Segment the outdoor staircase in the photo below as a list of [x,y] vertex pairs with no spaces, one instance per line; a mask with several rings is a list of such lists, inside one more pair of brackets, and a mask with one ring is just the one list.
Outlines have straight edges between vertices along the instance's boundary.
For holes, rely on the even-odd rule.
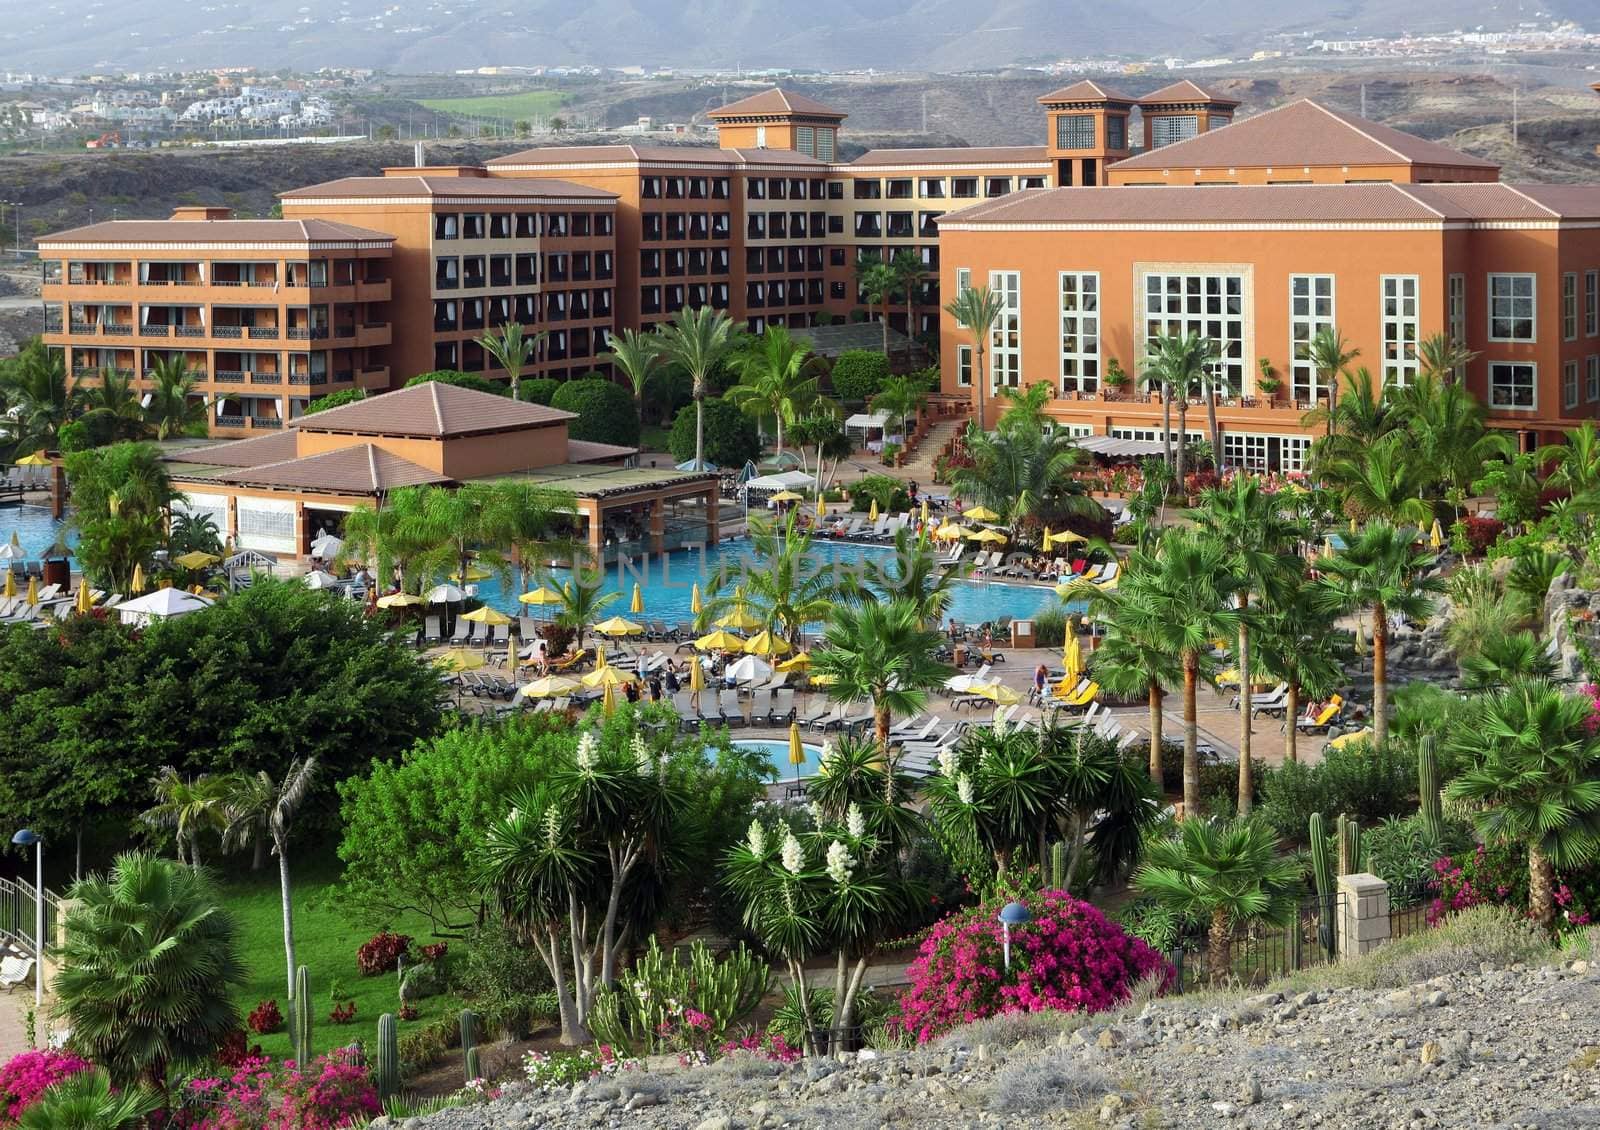
[[965,429],[968,417],[951,417],[933,425],[920,439],[901,468],[895,472],[899,478],[916,481],[925,488],[931,487],[934,479],[934,463],[952,440]]

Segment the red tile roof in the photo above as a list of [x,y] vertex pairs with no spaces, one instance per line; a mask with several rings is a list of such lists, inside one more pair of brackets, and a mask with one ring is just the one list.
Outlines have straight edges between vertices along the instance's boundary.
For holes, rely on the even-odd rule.
[[1176,103],[1208,103],[1232,106],[1241,104],[1238,100],[1210,93],[1190,80],[1184,79],[1142,96],[1138,100],[1141,106],[1146,106]]
[[1148,187],[1073,187],[1019,192],[944,215],[939,221],[941,229],[969,225],[1080,225],[1251,223],[1437,222],[1446,218],[1444,211],[1420,195],[1406,190],[1421,186],[1368,184],[1360,185]]
[[370,444],[362,444],[325,453],[249,467],[217,476],[217,481],[242,485],[311,490],[343,494],[372,494],[400,487],[450,482],[449,478]]
[[299,419],[295,425],[306,431],[328,431],[433,438],[439,438],[555,424],[575,418],[573,413],[448,384],[432,382],[374,396]]
[[1037,163],[1046,161],[1046,148],[1042,146],[1003,146],[995,147],[895,148],[870,150],[849,163],[854,167],[882,166],[957,165],[1012,163]]
[[293,458],[297,453],[297,437],[289,430],[238,440],[230,440],[214,445],[178,448],[164,454],[165,461],[215,466],[249,467]]
[[590,441],[568,440],[567,462],[573,464],[596,463],[620,460],[638,453],[638,448],[607,444]]
[[235,243],[306,245],[333,242],[343,243],[380,241],[392,244],[395,237],[391,234],[320,219],[230,220],[112,220],[57,232],[39,239],[41,247],[56,243],[100,243],[110,245],[149,243]]
[[1490,162],[1366,119],[1336,111],[1312,101],[1303,99],[1110,165],[1114,172],[1182,168],[1278,167],[1288,169],[1310,166],[1423,164],[1482,169],[1499,168]]
[[571,165],[700,164],[732,169],[742,164],[777,165],[804,165],[824,168],[827,164],[797,151],[779,149],[727,148],[703,146],[639,145],[616,145],[551,147],[538,147],[491,159],[487,164],[490,168],[516,168]]
[[1037,101],[1041,104],[1047,104],[1069,102],[1117,102],[1136,104],[1139,100],[1121,91],[1090,80],[1084,80],[1041,96]]
[[552,196],[615,199],[618,194],[603,189],[556,179],[509,178],[501,177],[449,177],[420,175],[362,176],[342,178],[279,193],[281,199],[290,200],[336,196],[343,197],[503,197],[519,198]]
[[707,116],[713,120],[731,117],[780,115],[788,113],[812,117],[824,117],[842,120],[846,115],[804,95],[774,87],[739,100],[709,112]]

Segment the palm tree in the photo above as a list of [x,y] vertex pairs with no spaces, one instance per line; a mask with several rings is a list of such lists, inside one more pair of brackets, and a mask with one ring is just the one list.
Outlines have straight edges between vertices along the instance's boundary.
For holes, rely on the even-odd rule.
[[108,1072],[96,1068],[76,1072],[53,1084],[23,1111],[17,1124],[18,1130],[128,1130],[145,1125],[145,1118],[163,1106],[159,1094],[141,1084],[122,1090],[113,1087]]
[[659,338],[631,329],[624,329],[620,335],[607,331],[608,351],[597,356],[596,361],[611,364],[626,377],[634,393],[637,416],[642,424],[642,405],[648,380],[661,361]]
[[1490,636],[1476,653],[1462,656],[1459,663],[1463,678],[1463,688],[1469,690],[1487,690],[1507,685],[1521,679],[1553,679],[1558,664],[1530,630]]
[[1473,724],[1450,729],[1452,747],[1472,760],[1474,766],[1446,785],[1446,797],[1475,804],[1474,823],[1483,842],[1512,841],[1525,847],[1529,863],[1529,914],[1548,928],[1555,918],[1555,871],[1589,865],[1600,852],[1600,738],[1593,732],[1591,701],[1543,680],[1529,679],[1478,699]]
[[1040,432],[1014,428],[988,433],[969,423],[964,441],[972,465],[957,468],[951,477],[954,490],[1004,515],[1014,542],[1019,524],[1028,518],[1048,523],[1067,516],[1100,517],[1100,505],[1088,496],[1085,485],[1070,473],[1086,456],[1065,431]]
[[1111,591],[1088,582],[1076,582],[1066,596],[1070,600],[1087,600],[1088,609],[1107,630],[1090,659],[1089,670],[1094,680],[1112,694],[1131,697],[1142,693],[1147,701],[1149,775],[1158,789],[1163,782],[1164,700],[1169,690],[1183,684],[1182,666],[1159,635],[1149,630],[1154,615],[1135,580],[1130,578]]
[[906,376],[895,376],[887,379],[878,393],[871,399],[870,406],[873,412],[884,414],[900,424],[900,435],[906,435],[908,422],[915,417],[928,395],[918,383]]
[[1297,728],[1292,722],[1297,718],[1303,692],[1320,697],[1336,686],[1343,675],[1330,632],[1332,617],[1320,604],[1320,589],[1302,574],[1287,590],[1268,595],[1258,610],[1258,625],[1252,641],[1255,650],[1254,669],[1286,684],[1285,717],[1291,724],[1285,725],[1285,761],[1297,761]]
[[1358,455],[1331,459],[1322,468],[1324,480],[1343,493],[1346,511],[1356,518],[1409,523],[1425,527],[1434,515],[1432,504],[1423,497],[1423,471],[1410,435],[1402,432],[1392,432],[1376,442],[1364,447]]
[[889,265],[895,276],[896,282],[905,299],[907,316],[907,363],[909,367],[915,345],[916,331],[915,308],[917,297],[923,282],[928,277],[928,269],[917,252],[903,248],[895,253]]
[[580,651],[583,647],[585,629],[600,618],[601,613],[620,598],[620,592],[603,592],[603,575],[589,574],[582,570],[574,570],[572,578],[559,589],[563,602],[555,617],[556,624],[576,631],[576,644]]
[[[1220,358],[1220,347],[1214,339],[1190,332],[1182,336],[1165,334],[1152,337],[1146,342],[1148,371],[1168,386],[1178,405],[1176,475],[1176,485],[1180,493],[1184,491],[1186,464],[1186,426],[1188,402],[1193,390],[1207,379],[1207,371]],[[1220,452],[1213,451],[1214,457],[1220,457]]]
[[504,550],[510,547],[512,514],[506,502],[503,484],[470,481],[455,489],[432,486],[406,487],[391,493],[389,502],[398,515],[396,521],[398,541],[409,547],[411,564],[422,574],[437,577],[453,574],[464,578],[474,561],[506,574],[510,570]]
[[391,492],[387,498],[380,498],[375,506],[358,506],[345,517],[339,563],[356,562],[372,565],[381,585],[396,579],[403,589],[414,580],[420,580],[411,563],[421,548],[411,536],[410,512],[420,506],[421,498],[415,492],[403,489]]
[[1265,825],[1244,817],[1223,825],[1214,820],[1184,819],[1173,837],[1155,840],[1146,847],[1146,859],[1134,877],[1134,887],[1179,915],[1204,915],[1210,922],[1207,953],[1210,976],[1215,983],[1231,977],[1231,945],[1239,926],[1257,923],[1279,927],[1291,924],[1297,915],[1301,890],[1301,864],[1291,856],[1279,855],[1277,839]]
[[36,339],[26,346],[16,359],[1,370],[0,394],[11,411],[0,418],[18,452],[58,449],[60,428],[73,419],[79,407],[80,392],[75,383],[69,383],[62,351],[48,348]]
[[150,403],[145,409],[145,421],[155,429],[158,441],[186,434],[207,421],[207,410],[203,395],[197,391],[198,375],[189,369],[186,359],[180,355],[158,360],[150,373],[153,384]]
[[889,742],[892,716],[912,714],[924,707],[930,690],[942,684],[949,670],[933,658],[943,641],[941,634],[924,626],[921,609],[910,600],[835,605],[830,614],[821,647],[813,653],[811,673],[829,677],[828,693],[831,700],[840,703],[870,698],[873,707],[875,736],[892,771],[895,760]]
[[187,779],[170,765],[160,769],[152,782],[156,803],[141,814],[141,820],[152,827],[170,828],[174,831],[177,859],[195,868],[202,866],[198,840],[206,828],[220,832],[225,828],[224,801],[227,789],[224,779],[205,774]]
[[1337,409],[1338,399],[1337,381],[1351,363],[1360,356],[1360,351],[1349,346],[1337,327],[1329,326],[1318,330],[1307,347],[1307,356],[1318,375],[1320,384],[1326,392],[1328,400],[1326,423],[1328,436],[1333,434],[1333,412]]
[[1173,390],[1163,371],[1150,364],[1151,359],[1147,353],[1145,367],[1140,374],[1139,382],[1145,389],[1158,391],[1161,399],[1163,421],[1162,432],[1162,459],[1163,465],[1169,475],[1175,475],[1172,440],[1173,432],[1172,410]]
[[291,761],[270,802],[267,824],[273,845],[273,852],[278,857],[286,963],[287,997],[292,998],[296,968],[288,845],[294,821],[310,790],[318,769],[318,759],[314,756]]
[[1477,358],[1478,354],[1442,331],[1422,339],[1417,345],[1417,356],[1419,363],[1419,375],[1448,385],[1456,383],[1456,374]]
[[935,628],[941,623],[953,600],[958,583],[970,572],[970,563],[959,562],[951,567],[943,567],[924,536],[916,539],[903,527],[896,531],[893,554],[880,565],[877,558],[869,558],[865,566],[868,572],[864,584],[852,582],[848,594],[850,598],[862,602],[884,600],[909,602],[918,609],[920,622],[926,627]]
[[881,308],[880,322],[882,333],[883,353],[887,359],[889,352],[889,306],[900,282],[897,273],[893,267],[874,254],[861,258],[856,265],[857,285],[866,303]]
[[[1507,432],[1486,427],[1486,407],[1461,383],[1424,373],[1409,385],[1394,392],[1391,399],[1402,426],[1413,442],[1414,460],[1426,482],[1444,484],[1462,497],[1489,461],[1512,456],[1516,443]],[[1568,432],[1569,443],[1576,433]],[[1595,448],[1590,446],[1587,453],[1594,454]]]
[[1037,382],[1024,388],[1004,388],[997,391],[997,401],[1006,404],[997,422],[997,429],[1002,431],[1025,430],[1036,432],[1043,431],[1052,423],[1046,409],[1055,392],[1049,382]]
[[1433,555],[1414,549],[1416,530],[1398,528],[1384,521],[1371,523],[1338,554],[1322,559],[1321,605],[1325,611],[1340,614],[1368,611],[1371,615],[1374,699],[1373,723],[1375,744],[1382,745],[1387,735],[1387,661],[1388,619],[1391,614],[1423,620],[1434,612],[1433,595],[1444,591],[1443,580],[1425,573],[1436,562]]
[[1548,480],[1550,486],[1567,488],[1574,499],[1590,498],[1600,492],[1600,431],[1593,421],[1583,421],[1579,426],[1564,432],[1565,443],[1546,447],[1541,451],[1553,468]]
[[977,391],[976,418],[980,431],[986,427],[984,398],[988,383],[985,359],[991,343],[995,324],[1001,315],[1004,301],[1001,295],[986,286],[965,288],[943,308],[954,318],[957,328],[965,328],[972,334],[975,359],[975,379]]
[[[718,571],[707,584],[709,598],[702,613],[707,622],[737,607],[753,610],[768,630],[779,634],[792,646],[798,648],[805,625],[823,622],[844,593],[833,570],[811,568],[812,533],[798,522],[797,510],[777,521],[753,515],[750,521],[751,545],[756,567],[734,573]],[[734,592],[729,592],[729,583],[734,581]]]
[[692,396],[696,409],[696,432],[695,465],[697,469],[704,468],[704,402],[708,395],[710,377],[738,346],[734,326],[727,313],[707,307],[684,308],[671,322],[658,328],[658,347],[664,359],[680,366],[689,374],[692,384]]
[[1348,387],[1345,394],[1303,414],[1300,423],[1308,429],[1323,423],[1328,433],[1313,445],[1312,461],[1314,465],[1341,457],[1358,457],[1367,447],[1399,426],[1401,418],[1390,403],[1391,387],[1385,378],[1376,377],[1364,366],[1352,372],[1342,372],[1335,377],[1335,384],[1341,381]]
[[580,543],[569,532],[572,516],[578,512],[575,497],[569,492],[555,490],[525,481],[509,480],[497,484],[489,504],[495,510],[485,525],[505,540],[518,571],[518,578],[525,588],[529,579],[530,565],[559,559],[576,560]]
[[740,382],[727,390],[723,397],[759,420],[768,419],[775,421],[776,453],[781,455],[784,448],[784,428],[793,424],[821,400],[818,381],[809,344],[793,338],[785,327],[771,326],[749,348],[734,357],[730,363],[740,373]]
[[1251,756],[1252,736],[1252,683],[1254,668],[1250,651],[1250,601],[1253,594],[1264,597],[1284,591],[1303,570],[1302,560],[1291,552],[1305,532],[1299,524],[1284,515],[1279,497],[1263,491],[1257,478],[1240,475],[1229,484],[1206,492],[1190,517],[1225,550],[1227,571],[1241,584],[1234,592],[1239,616],[1236,657],[1240,674],[1239,697],[1240,722],[1238,808],[1240,816],[1250,813],[1253,795]]
[[94,875],[73,884],[65,920],[59,970],[53,983],[57,1014],[70,1028],[74,1047],[109,1072],[113,1085],[126,1089],[141,1081],[162,1088],[170,1068],[195,1067],[213,1056],[222,1037],[240,1024],[233,991],[244,984],[247,974],[239,955],[238,926],[221,904],[218,893],[206,873],[142,853],[119,854],[108,876]]
[[524,367],[535,357],[539,343],[547,336],[547,331],[539,331],[525,336],[521,323],[514,321],[504,323],[498,334],[487,333],[478,339],[478,343],[508,375],[512,399],[520,399],[520,379]]
[[231,852],[248,845],[253,849],[252,871],[259,871],[264,864],[266,848],[270,840],[270,820],[277,793],[276,784],[268,773],[258,770],[255,774],[239,773],[226,778],[222,809],[224,817],[222,847],[225,852]]
[[105,368],[100,371],[97,384],[88,387],[83,391],[82,400],[86,410],[83,417],[85,424],[92,424],[98,436],[110,442],[142,439],[149,431],[138,393],[133,389],[131,376],[120,375],[116,370]]

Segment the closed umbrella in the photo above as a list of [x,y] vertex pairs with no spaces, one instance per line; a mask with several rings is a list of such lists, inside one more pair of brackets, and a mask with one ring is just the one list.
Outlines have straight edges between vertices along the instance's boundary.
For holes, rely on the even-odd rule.
[[702,600],[698,581],[692,585],[690,607],[691,613],[696,616],[700,615],[703,610]]
[[806,760],[805,751],[802,742],[798,722],[791,722],[789,736],[788,755],[790,764],[795,767],[795,783],[799,784],[800,776],[799,770]]
[[80,583],[75,606],[76,613],[85,614],[89,612],[93,605],[93,594],[86,579]]
[[1076,634],[1069,634],[1063,652],[1063,664],[1065,671],[1065,679],[1074,685],[1081,678],[1083,671],[1083,659],[1080,642]]
[[25,599],[28,605],[36,605],[39,601],[38,578],[30,575]]
[[489,606],[485,605],[463,615],[462,619],[473,622],[494,626],[508,625],[511,621],[510,617]]
[[136,565],[129,587],[130,595],[138,595],[144,592],[146,585],[146,580],[141,563]]
[[876,522],[879,517],[879,510],[877,502],[875,498],[870,501],[869,514],[869,521]]
[[1442,529],[1439,521],[1436,517],[1432,523],[1429,535],[1429,543],[1431,548],[1437,552],[1442,548],[1444,539]]
[[925,527],[929,520],[929,502],[925,497],[921,502],[920,515],[921,520]]
[[644,613],[645,607],[640,584],[636,581],[633,586],[632,595],[630,605],[630,612],[635,615],[639,615]]
[[602,708],[605,715],[609,716],[615,713],[617,706],[615,684],[609,681],[604,684],[602,703]]
[[704,667],[698,660],[693,660],[690,669],[689,688],[694,706],[697,712],[699,708],[699,694],[705,688]]
[[820,493],[817,499],[816,515],[819,523],[826,521],[827,517],[827,504],[825,499]]
[[422,605],[428,603],[423,596],[401,592],[396,592],[380,597],[376,602],[377,607],[384,608],[390,608]]
[[10,601],[17,597],[15,576],[8,568],[5,572],[3,595],[5,600]]

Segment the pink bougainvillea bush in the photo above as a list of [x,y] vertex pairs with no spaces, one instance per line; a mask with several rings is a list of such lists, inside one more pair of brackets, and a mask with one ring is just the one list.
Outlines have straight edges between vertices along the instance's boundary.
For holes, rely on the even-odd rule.
[[1011,928],[1011,970],[1005,971],[998,903],[987,903],[952,915],[936,924],[908,970],[911,986],[900,998],[900,1014],[888,1022],[921,1044],[958,1025],[1005,1012],[1102,1011],[1126,999],[1134,985],[1149,976],[1171,981],[1171,966],[1145,942],[1127,934],[1093,906],[1059,890],[1048,890],[1021,898],[1033,917],[1028,924]]
[[189,1084],[189,1111],[174,1123],[186,1130],[324,1130],[364,1124],[383,1112],[368,1071],[334,1056],[319,1057],[303,1070],[291,1060],[276,1064],[265,1058],[249,1058],[226,1077],[196,1079]]
[[18,1054],[0,1066],[0,1127],[14,1126],[25,1110],[36,1102],[41,1094],[53,1084],[73,1074],[93,1069],[88,1061],[67,1052],[48,1050],[35,1050]]

